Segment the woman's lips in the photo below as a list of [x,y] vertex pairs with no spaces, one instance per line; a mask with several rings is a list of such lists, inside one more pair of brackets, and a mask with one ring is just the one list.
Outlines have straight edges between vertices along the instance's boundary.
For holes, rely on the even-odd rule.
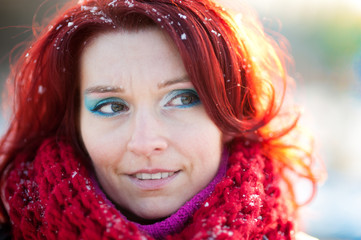
[[152,171],[140,171],[134,174],[130,175],[129,175],[131,182],[141,189],[150,191],[152,190],[156,190],[160,189],[164,187],[177,177],[180,171],[158,171],[160,172]]

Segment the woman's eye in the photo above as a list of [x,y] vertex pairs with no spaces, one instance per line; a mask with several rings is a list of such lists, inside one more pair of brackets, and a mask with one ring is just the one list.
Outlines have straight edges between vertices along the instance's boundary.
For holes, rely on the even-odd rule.
[[193,90],[183,90],[179,91],[175,91],[172,95],[172,97],[171,100],[165,105],[168,107],[191,107],[200,103],[200,100],[198,94]]
[[96,109],[95,110],[106,114],[110,114],[119,112],[127,110],[127,108],[124,104],[118,103],[107,103],[96,107]]
[[109,116],[107,117],[118,115],[125,112],[129,110],[129,109],[128,105],[124,102],[118,99],[111,98],[109,99],[101,100],[91,107],[90,106],[90,111],[96,114],[98,114],[102,116]]

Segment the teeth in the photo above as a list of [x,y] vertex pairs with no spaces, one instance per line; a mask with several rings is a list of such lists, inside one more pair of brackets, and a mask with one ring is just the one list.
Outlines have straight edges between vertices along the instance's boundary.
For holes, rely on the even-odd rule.
[[161,179],[162,178],[162,174],[161,173],[157,173],[155,174],[151,174],[151,179]]
[[157,180],[170,177],[170,176],[174,175],[174,172],[161,172],[153,174],[145,173],[138,173],[134,176],[137,178],[141,180]]
[[151,179],[151,174],[143,173],[142,176],[143,179],[146,180]]

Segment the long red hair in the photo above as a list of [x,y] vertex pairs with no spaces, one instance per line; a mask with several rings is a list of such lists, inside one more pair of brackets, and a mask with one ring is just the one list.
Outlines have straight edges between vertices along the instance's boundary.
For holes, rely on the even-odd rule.
[[[286,173],[288,169],[316,182],[311,170],[312,158],[312,149],[306,149],[298,144],[298,138],[303,132],[297,132],[298,113],[280,111],[284,99],[286,86],[289,80],[285,65],[286,55],[276,42],[265,34],[260,24],[248,13],[248,9],[235,17],[227,12],[220,6],[209,0],[193,1],[189,0],[83,0],[66,6],[43,31],[17,61],[13,67],[8,82],[8,88],[11,95],[12,116],[8,130],[0,141],[0,170],[2,175],[18,153],[34,154],[35,150],[45,138],[56,135],[71,142],[80,154],[84,152],[78,132],[79,88],[78,70],[79,58],[83,48],[92,37],[103,32],[123,29],[131,31],[146,27],[155,26],[164,30],[171,38],[178,48],[189,76],[197,91],[210,117],[223,132],[232,136],[262,143],[264,154],[274,160],[275,167],[288,183]],[[295,203],[291,184],[288,188],[291,197],[291,203]],[[7,181],[3,178],[2,185]],[[293,136],[291,142],[288,136]]]

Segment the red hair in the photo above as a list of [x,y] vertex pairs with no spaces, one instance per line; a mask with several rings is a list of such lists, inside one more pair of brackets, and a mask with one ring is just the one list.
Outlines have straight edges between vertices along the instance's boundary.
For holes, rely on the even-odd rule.
[[[264,154],[275,160],[274,164],[282,176],[290,168],[315,182],[311,169],[312,152],[298,146],[297,142],[289,144],[285,137],[296,128],[298,114],[283,114],[282,125],[279,117],[288,78],[286,70],[284,53],[274,41],[266,35],[258,22],[244,10],[243,15],[232,16],[210,0],[193,1],[189,0],[89,0],[85,0],[67,7],[59,14],[24,53],[13,68],[9,80],[10,91],[13,95],[13,113],[9,128],[0,143],[0,170],[2,174],[18,152],[33,153],[45,138],[56,135],[69,141],[80,152],[84,152],[78,132],[79,90],[78,68],[80,55],[87,42],[94,36],[103,32],[123,29],[131,31],[146,27],[155,26],[164,30],[171,38],[178,48],[189,76],[197,91],[210,117],[223,132],[236,138],[244,138],[250,141],[259,141],[263,146]],[[288,189],[292,196],[292,186]]]

